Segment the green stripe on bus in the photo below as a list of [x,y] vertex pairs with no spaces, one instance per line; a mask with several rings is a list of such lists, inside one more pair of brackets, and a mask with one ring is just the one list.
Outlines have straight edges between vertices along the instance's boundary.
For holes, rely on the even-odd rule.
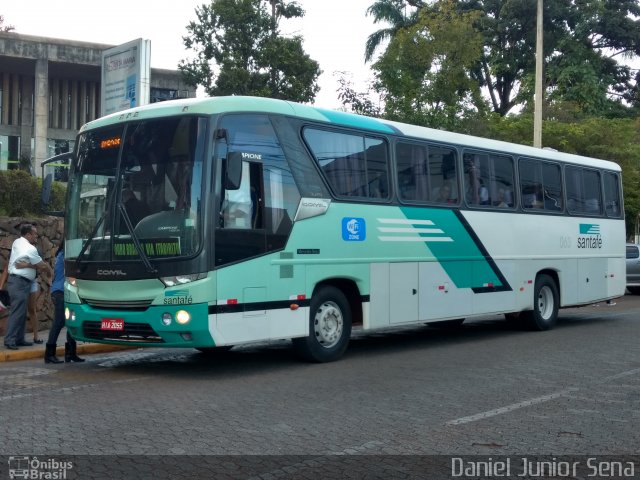
[[425,209],[402,207],[403,214],[410,220],[427,221],[433,222],[433,228],[443,230],[440,234],[425,236],[425,243],[457,288],[481,288],[489,286],[498,287],[504,286],[498,276],[477,244],[452,209]]

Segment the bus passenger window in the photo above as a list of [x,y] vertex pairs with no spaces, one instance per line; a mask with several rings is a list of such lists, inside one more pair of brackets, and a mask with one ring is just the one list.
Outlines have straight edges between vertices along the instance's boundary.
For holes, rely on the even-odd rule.
[[602,177],[604,189],[604,198],[605,212],[608,217],[619,217],[621,213],[620,208],[620,192],[619,177],[614,173],[604,172]]

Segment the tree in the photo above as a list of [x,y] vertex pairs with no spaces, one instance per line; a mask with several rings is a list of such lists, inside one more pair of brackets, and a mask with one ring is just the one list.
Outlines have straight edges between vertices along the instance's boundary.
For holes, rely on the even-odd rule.
[[296,36],[289,38],[282,37],[277,29],[281,19],[300,17],[305,13],[295,2],[281,0],[213,0],[210,4],[195,8],[198,22],[192,22],[186,27],[189,35],[183,38],[185,46],[197,54],[194,60],[182,60],[178,66],[187,82],[193,85],[203,85],[208,95],[251,95],[278,98],[304,102],[311,102],[319,89],[317,80],[321,72],[318,64],[305,53],[302,44],[302,37]]
[[347,72],[339,72],[338,81],[339,85],[338,92],[338,98],[346,109],[358,114],[374,117],[380,117],[382,113],[380,106],[371,99],[371,92],[358,92],[354,89],[352,81],[347,78]]
[[[374,33],[366,43],[367,52],[372,54],[385,38],[391,38],[386,53],[397,54],[397,39],[407,45],[411,42],[428,46],[440,52],[429,65],[404,65],[411,71],[421,68],[432,71],[435,79],[451,73],[438,70],[444,58],[451,63],[458,62],[466,77],[472,79],[488,96],[492,110],[503,116],[517,107],[524,107],[532,101],[534,87],[536,2],[531,0],[379,0],[367,11],[375,16],[375,21],[387,21],[391,27]],[[573,1],[544,1],[544,46],[547,97],[550,102],[569,101],[578,105],[588,114],[621,114],[621,100],[637,105],[638,81],[633,78],[632,71],[617,60],[640,55],[640,2],[636,0],[573,0]],[[437,15],[448,3],[460,14],[477,14],[471,26],[482,36],[482,48],[474,62],[465,54],[464,65],[460,55],[460,45],[442,40],[433,29],[440,25],[423,21],[430,15]],[[398,70],[400,64],[380,62],[377,66],[380,73],[390,80],[405,73]],[[378,87],[384,92],[389,87],[383,79]],[[432,88],[430,82],[424,88]]]
[[548,62],[549,99],[553,102],[557,99],[572,101],[581,106],[586,114],[607,115],[612,111],[619,112],[620,101],[632,102],[637,93],[638,84],[629,66],[619,61],[640,55],[640,4],[637,0],[584,0],[580,2],[561,2],[562,11],[560,15],[564,18],[564,34],[560,39]]
[[0,15],[0,32],[8,32],[13,30],[16,28],[12,25],[4,25],[5,20],[3,15]]
[[411,123],[455,129],[464,118],[485,110],[485,104],[478,85],[469,73],[482,53],[482,37],[473,27],[479,16],[477,12],[465,12],[461,14],[456,10],[454,0],[439,0],[429,7],[422,8],[411,25],[399,29],[385,51],[373,66],[376,76],[378,90],[384,92],[386,117]]
[[367,15],[372,15],[375,23],[384,22],[388,23],[390,27],[379,30],[371,34],[368,38],[365,47],[365,62],[371,61],[376,50],[383,42],[394,38],[401,29],[409,27],[417,22],[418,9],[425,5],[422,1],[384,0],[378,0],[367,9]]

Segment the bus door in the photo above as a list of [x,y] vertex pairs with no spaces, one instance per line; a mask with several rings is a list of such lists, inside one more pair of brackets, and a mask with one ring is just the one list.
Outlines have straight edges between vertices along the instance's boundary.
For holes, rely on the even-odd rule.
[[[220,214],[215,236],[215,264],[217,271],[218,302],[222,301],[231,295],[244,305],[238,308],[239,321],[253,338],[285,338],[289,336],[306,334],[307,321],[297,319],[303,317],[305,310],[289,310],[289,300],[305,293],[304,266],[294,264],[295,251],[286,250],[300,196],[279,140],[268,117],[263,115],[235,114],[224,117],[220,123],[217,158],[221,160],[222,166],[231,165],[237,177],[241,177],[237,185],[228,185],[226,179],[220,179]],[[241,175],[237,172],[238,158],[241,158]],[[230,164],[225,163],[230,159],[235,160]]]
[[238,188],[223,188],[215,237],[215,254],[217,270],[217,298],[219,304],[227,304],[228,315],[219,316],[217,322],[218,329],[222,332],[225,343],[238,343],[255,339],[269,339],[269,328],[266,319],[267,281],[265,268],[260,258],[265,252],[266,244],[265,231],[262,225],[262,164],[242,160],[240,182]]

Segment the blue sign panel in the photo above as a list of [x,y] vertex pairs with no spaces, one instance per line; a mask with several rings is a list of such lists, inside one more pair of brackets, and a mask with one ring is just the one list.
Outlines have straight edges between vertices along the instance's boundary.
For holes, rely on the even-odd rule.
[[342,219],[342,236],[343,240],[348,241],[364,241],[366,237],[366,227],[365,220],[361,218],[346,217]]

